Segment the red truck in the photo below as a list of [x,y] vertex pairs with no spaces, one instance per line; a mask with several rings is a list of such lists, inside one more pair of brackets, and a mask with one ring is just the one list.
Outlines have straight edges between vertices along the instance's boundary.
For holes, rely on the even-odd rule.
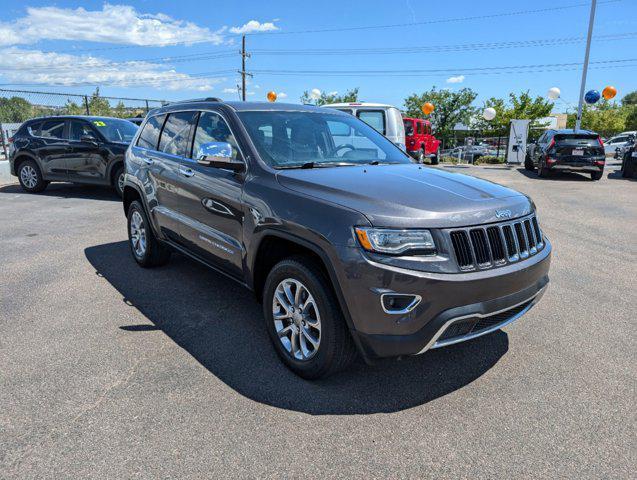
[[407,152],[420,163],[424,162],[425,158],[429,158],[432,165],[437,165],[439,161],[439,149],[440,141],[435,138],[431,132],[431,123],[427,120],[416,118],[403,118],[405,130],[405,142]]

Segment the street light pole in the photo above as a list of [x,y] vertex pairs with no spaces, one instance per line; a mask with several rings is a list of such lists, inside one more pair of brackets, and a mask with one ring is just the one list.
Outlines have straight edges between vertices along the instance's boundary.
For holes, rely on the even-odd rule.
[[579,130],[581,127],[582,111],[583,107],[585,86],[586,84],[587,73],[589,62],[590,47],[596,9],[596,0],[592,0],[591,7],[587,39],[582,75],[581,84],[575,130]]

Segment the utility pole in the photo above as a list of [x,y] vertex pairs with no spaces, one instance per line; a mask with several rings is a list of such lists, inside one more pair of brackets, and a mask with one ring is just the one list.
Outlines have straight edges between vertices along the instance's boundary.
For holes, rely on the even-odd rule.
[[590,47],[596,9],[596,0],[592,0],[591,7],[587,39],[582,75],[581,84],[575,130],[580,130],[581,126],[582,112],[583,108],[585,85],[586,85],[587,73],[589,62]]
[[246,58],[250,58],[250,54],[246,53],[246,37],[244,34],[242,37],[242,48],[241,52],[242,60],[242,67],[240,73],[242,77],[241,96],[243,101],[246,101],[246,76],[252,77],[252,75],[246,72],[246,68],[245,64]]

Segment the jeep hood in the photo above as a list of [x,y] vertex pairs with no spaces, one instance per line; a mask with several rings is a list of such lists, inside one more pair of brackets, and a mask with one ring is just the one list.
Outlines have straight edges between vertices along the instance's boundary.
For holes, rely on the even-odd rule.
[[281,170],[277,174],[277,179],[284,187],[322,200],[358,211],[367,217],[373,226],[404,228],[444,228],[475,225],[506,220],[509,213],[511,219],[531,213],[534,208],[528,197],[507,187],[466,175],[413,164],[395,165],[370,165],[350,167],[330,167],[307,169]]

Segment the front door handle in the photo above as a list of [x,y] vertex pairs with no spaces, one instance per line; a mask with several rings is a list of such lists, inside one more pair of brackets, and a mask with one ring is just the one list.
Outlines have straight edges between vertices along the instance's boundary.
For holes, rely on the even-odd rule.
[[184,166],[180,166],[179,169],[179,173],[187,177],[192,177],[195,173],[193,169]]
[[152,158],[142,157],[143,162],[149,165],[152,165],[154,162]]

